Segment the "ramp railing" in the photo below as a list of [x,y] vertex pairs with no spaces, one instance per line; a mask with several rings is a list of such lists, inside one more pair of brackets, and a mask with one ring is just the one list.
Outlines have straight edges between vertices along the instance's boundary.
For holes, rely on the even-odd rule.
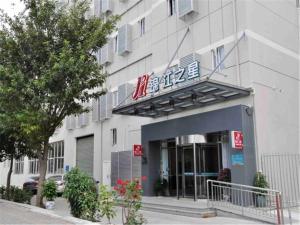
[[216,208],[216,209],[247,217],[254,218],[263,221],[270,222],[276,224],[284,224],[283,212],[282,203],[282,198],[280,191],[269,189],[232,183],[225,182],[212,180],[207,180],[207,201],[208,207]]

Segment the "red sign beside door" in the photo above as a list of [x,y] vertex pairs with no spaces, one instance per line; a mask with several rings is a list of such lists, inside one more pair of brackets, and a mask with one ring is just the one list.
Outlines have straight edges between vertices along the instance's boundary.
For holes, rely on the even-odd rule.
[[142,151],[142,145],[135,144],[134,146],[133,144],[133,152],[134,156],[142,156],[143,152]]
[[240,131],[231,131],[231,132],[232,148],[239,149],[237,150],[242,150],[244,146],[243,141],[243,133]]

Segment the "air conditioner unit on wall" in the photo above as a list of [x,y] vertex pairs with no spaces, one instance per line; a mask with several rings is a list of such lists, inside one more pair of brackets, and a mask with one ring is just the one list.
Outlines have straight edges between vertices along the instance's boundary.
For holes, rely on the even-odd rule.
[[179,59],[179,66],[184,68],[185,67],[186,67],[191,63],[195,61],[201,62],[200,61],[200,55],[196,53],[192,53],[190,54],[185,56]]
[[131,52],[132,41],[132,37],[131,33],[132,28],[130,24],[126,24],[122,26],[118,29],[117,51],[119,55],[124,55],[127,53]]
[[131,96],[134,89],[133,85],[129,83],[127,83],[120,85],[118,88],[118,103],[117,107],[123,105],[129,104],[132,100]]
[[109,92],[107,94],[100,96],[99,101],[99,120],[102,121],[108,119],[112,117],[112,94],[113,93]]
[[177,0],[178,16],[180,19],[185,20],[186,16],[192,13],[197,11],[197,1],[199,0]]
[[103,65],[108,64],[113,62],[113,45],[111,40],[109,40],[108,43],[105,44],[100,50],[100,64]]
[[113,10],[113,0],[100,0],[100,7],[101,13],[111,13]]

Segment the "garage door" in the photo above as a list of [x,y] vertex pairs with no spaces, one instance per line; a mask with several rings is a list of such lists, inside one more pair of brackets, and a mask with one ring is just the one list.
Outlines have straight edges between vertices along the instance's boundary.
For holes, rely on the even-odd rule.
[[76,153],[76,166],[89,175],[93,177],[93,172],[94,152],[94,136],[89,136],[87,137],[77,138]]

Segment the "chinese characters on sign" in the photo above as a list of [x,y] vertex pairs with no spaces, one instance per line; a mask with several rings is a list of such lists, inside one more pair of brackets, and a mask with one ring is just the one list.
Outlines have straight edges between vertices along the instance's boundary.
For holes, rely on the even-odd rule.
[[134,146],[133,144],[133,152],[134,156],[142,156],[143,152],[142,154],[142,145],[135,144]]
[[242,150],[244,146],[243,143],[243,133],[240,131],[231,131],[231,132],[232,148],[239,149],[237,150]]
[[147,95],[147,90],[152,95],[158,92],[162,89],[165,89],[184,82],[190,80],[201,77],[200,76],[199,63],[198,61],[194,61],[188,65],[184,69],[183,67],[179,67],[175,70],[170,70],[172,69],[167,70],[167,72],[161,76],[152,75],[150,76],[147,74],[144,75],[139,77],[137,83],[136,88],[132,96],[133,99],[136,100]]

